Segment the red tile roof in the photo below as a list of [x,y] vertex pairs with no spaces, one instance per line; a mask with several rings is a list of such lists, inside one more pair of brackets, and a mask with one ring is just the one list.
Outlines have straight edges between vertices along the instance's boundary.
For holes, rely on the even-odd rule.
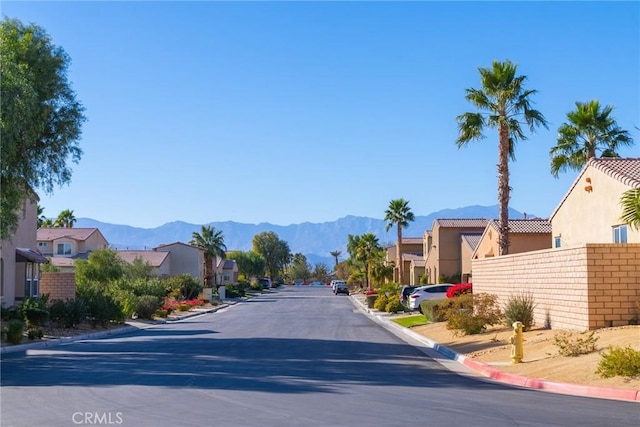
[[593,158],[589,160],[588,165],[593,167],[616,179],[624,184],[634,188],[640,188],[640,158]]

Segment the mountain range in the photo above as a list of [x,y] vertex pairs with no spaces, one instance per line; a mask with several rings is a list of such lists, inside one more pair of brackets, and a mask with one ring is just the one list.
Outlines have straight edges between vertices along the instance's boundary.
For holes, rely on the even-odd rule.
[[[265,231],[274,231],[281,240],[288,242],[291,252],[304,254],[312,265],[321,262],[332,266],[335,259],[329,255],[331,251],[338,250],[342,253],[339,259],[344,259],[347,255],[346,247],[348,235],[361,235],[367,233],[375,234],[383,246],[393,245],[396,240],[396,227],[386,231],[386,224],[384,220],[366,217],[346,216],[334,221],[319,223],[306,222],[284,226],[274,225],[269,223],[249,224],[230,221],[205,223],[223,232],[225,244],[228,250],[249,251],[252,247],[252,240],[255,235]],[[119,249],[148,249],[163,244],[178,242],[189,243],[193,232],[200,232],[201,225],[179,221],[171,222],[155,228],[142,228],[101,222],[90,218],[78,218],[74,226],[81,227],[98,228],[112,247]],[[499,205],[487,206],[475,205],[453,209],[444,209],[425,216],[415,216],[415,220],[403,231],[403,237],[422,237],[426,230],[431,230],[434,219],[480,218],[493,219],[498,218]],[[510,208],[509,218],[523,218],[523,213]]]

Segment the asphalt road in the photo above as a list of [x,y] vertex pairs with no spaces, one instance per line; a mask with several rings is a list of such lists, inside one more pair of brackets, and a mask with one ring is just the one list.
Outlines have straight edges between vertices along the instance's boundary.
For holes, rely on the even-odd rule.
[[171,427],[206,426],[406,426],[627,426],[640,424],[640,407],[637,403],[585,398],[520,389],[453,372],[377,324],[355,307],[347,296],[334,296],[328,287],[287,287],[271,294],[263,295],[221,311],[106,339],[87,340],[62,346],[3,355],[1,370],[1,425],[37,427],[104,425]]

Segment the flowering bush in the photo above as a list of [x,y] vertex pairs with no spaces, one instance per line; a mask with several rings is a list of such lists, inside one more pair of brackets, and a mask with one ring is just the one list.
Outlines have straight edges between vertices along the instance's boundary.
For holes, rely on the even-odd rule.
[[471,293],[472,293],[472,283],[460,283],[450,287],[447,291],[447,298],[453,298],[464,294]]
[[377,290],[369,290],[365,292],[365,295],[377,295]]
[[168,314],[176,310],[183,311],[187,311],[195,307],[202,306],[205,302],[205,300],[201,298],[191,299],[190,300],[178,301],[176,299],[167,297],[161,309],[167,311]]

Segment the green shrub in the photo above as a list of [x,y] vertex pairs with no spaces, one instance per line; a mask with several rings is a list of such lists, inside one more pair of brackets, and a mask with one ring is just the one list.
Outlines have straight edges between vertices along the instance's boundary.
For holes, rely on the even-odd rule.
[[420,303],[420,309],[423,314],[428,322],[433,323],[438,322],[442,322],[446,320],[446,313],[449,308],[453,305],[453,299],[448,299],[444,299],[436,300],[425,300]]
[[405,307],[403,305],[400,301],[398,296],[394,296],[391,298],[389,298],[389,300],[385,307],[385,311],[389,313],[396,313],[404,310]]
[[20,320],[16,319],[11,319],[6,324],[6,329],[7,341],[13,344],[19,344],[22,342],[23,338],[24,323]]
[[49,316],[49,310],[45,308],[37,307],[28,307],[23,310],[25,320],[28,328],[36,328],[44,324],[48,320]]
[[192,306],[188,304],[178,304],[177,306],[177,310],[180,311],[188,311],[190,310]]
[[[149,295],[155,296],[159,299],[163,299],[172,290],[171,286],[171,282],[164,281],[155,276],[153,277],[138,277],[131,279],[120,279],[112,283],[111,286],[116,286],[116,287],[130,292],[136,296]],[[179,288],[181,286],[175,285]]]
[[12,306],[13,307],[0,307],[0,319],[2,322],[14,319],[18,319],[19,317],[18,311],[16,307]]
[[143,319],[152,320],[155,313],[161,306],[161,302],[156,296],[152,295],[143,295],[138,298],[138,302],[136,310],[139,318]]
[[566,331],[562,331],[554,334],[554,344],[559,350],[559,354],[563,356],[574,357],[583,354],[587,354],[596,351],[596,344],[599,337],[594,337],[595,331],[588,332],[572,333]]
[[602,358],[599,363],[595,373],[605,378],[615,377],[613,376],[634,377],[640,375],[640,351],[633,350],[629,345],[625,348],[609,346],[609,353],[602,353]]
[[485,332],[487,327],[500,323],[502,319],[502,314],[498,305],[496,295],[482,293],[477,294],[464,294],[451,299],[453,304],[446,310],[447,328],[465,335],[471,335]]
[[508,327],[512,327],[513,322],[520,321],[523,325],[523,331],[529,331],[534,323],[534,312],[536,304],[531,293],[523,291],[519,294],[510,296],[506,302],[504,310],[505,324]]
[[88,310],[88,317],[90,318],[91,322],[94,327],[99,324],[105,326],[111,322],[122,322],[125,316],[121,307],[111,295],[100,294],[92,296],[87,302]]
[[[198,280],[187,274],[181,274],[181,275],[164,279],[162,280],[165,287],[166,293],[168,296],[172,296],[178,300],[190,300],[196,298],[203,291],[203,284]],[[178,295],[176,295],[176,291],[180,291]]]
[[154,317],[165,318],[167,318],[169,313],[169,311],[161,308],[161,309],[156,310],[155,314],[154,312]]
[[245,296],[245,292],[244,288],[231,284],[225,286],[226,297],[229,298],[239,298]]
[[115,288],[111,288],[108,294],[113,297],[115,301],[120,307],[125,318],[131,318],[137,311],[138,304],[139,298],[133,291],[129,289]]
[[262,285],[258,282],[252,282],[250,286],[251,289],[257,291],[262,291],[263,289]]
[[33,340],[38,339],[42,339],[44,335],[44,333],[41,329],[33,327],[32,327],[27,330],[27,335],[29,339]]
[[50,319],[58,325],[67,328],[73,328],[85,321],[88,313],[88,308],[86,302],[80,298],[74,298],[76,299],[58,300],[54,300],[49,308],[50,312]]
[[378,294],[374,304],[374,308],[380,311],[385,311],[385,310],[387,303],[388,305],[389,299],[386,295],[382,294]]

